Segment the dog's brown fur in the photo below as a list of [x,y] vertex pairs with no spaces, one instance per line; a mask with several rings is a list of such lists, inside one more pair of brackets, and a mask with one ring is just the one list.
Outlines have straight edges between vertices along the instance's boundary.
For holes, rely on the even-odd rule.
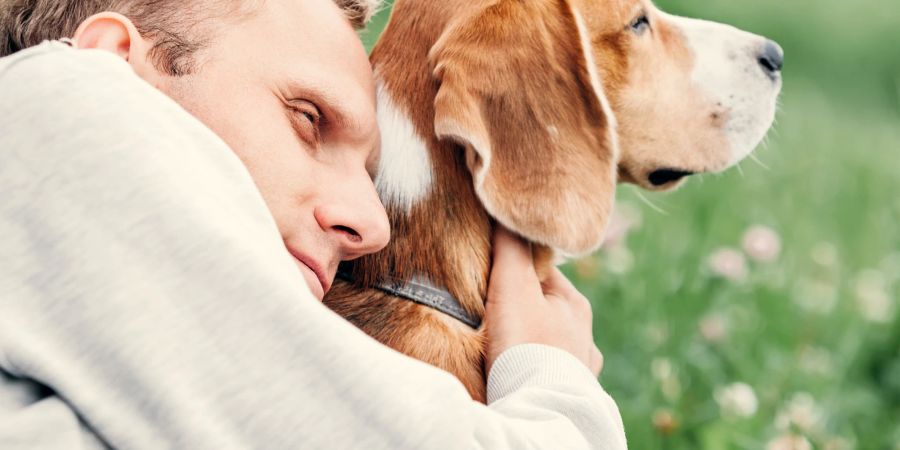
[[[381,280],[422,275],[451,292],[470,313],[482,318],[490,264],[490,239],[494,219],[536,243],[539,270],[549,266],[551,248],[567,253],[585,253],[599,246],[612,206],[616,181],[630,181],[645,185],[648,172],[663,167],[692,167],[699,171],[722,168],[728,159],[721,149],[725,139],[720,123],[724,114],[697,92],[690,80],[691,56],[678,32],[646,0],[443,0],[397,0],[391,21],[371,56],[377,77],[425,141],[433,168],[433,184],[428,194],[409,209],[386,204],[393,231],[391,244],[380,253],[362,258],[349,265],[357,283],[336,282],[324,302],[382,343],[455,374],[476,400],[485,401],[484,342],[482,333],[429,308],[368,288]],[[628,25],[642,7],[652,15],[655,27],[651,42],[635,42]],[[670,135],[679,143],[662,156],[655,136]],[[699,113],[682,119],[677,112],[685,106]],[[612,109],[622,126],[616,131]],[[617,138],[627,152],[619,155]]]

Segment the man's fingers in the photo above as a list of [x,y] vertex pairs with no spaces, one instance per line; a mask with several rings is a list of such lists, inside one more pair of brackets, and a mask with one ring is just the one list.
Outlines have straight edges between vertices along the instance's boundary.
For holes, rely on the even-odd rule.
[[493,239],[493,249],[495,265],[499,261],[501,264],[509,261],[522,265],[524,264],[533,265],[532,253],[530,244],[514,234],[503,226],[498,224],[495,228]]
[[524,343],[538,343],[555,347],[568,352],[577,358],[594,374],[598,376],[603,364],[602,356],[593,341],[590,303],[557,268],[550,270],[547,279],[542,283],[535,269],[531,246],[498,224],[493,237],[493,262],[488,289],[488,299],[485,316],[488,345],[486,364],[489,370],[495,358],[512,346]]
[[571,300],[580,299],[584,299],[584,297],[571,282],[558,268],[554,267],[550,271],[547,277],[542,283],[545,293],[552,294]]
[[537,275],[535,271],[531,249],[530,245],[498,224],[495,230],[493,244],[493,264],[490,279],[490,284],[493,289],[504,291],[509,287],[516,287],[518,290],[523,283],[533,283],[537,281]]

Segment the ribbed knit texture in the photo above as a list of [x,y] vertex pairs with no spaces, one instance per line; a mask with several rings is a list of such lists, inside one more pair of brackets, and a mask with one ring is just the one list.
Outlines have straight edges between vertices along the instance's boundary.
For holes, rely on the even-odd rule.
[[625,440],[616,406],[579,362],[562,351],[538,346],[517,347],[502,355],[491,378],[490,407],[472,401],[459,381],[447,373],[383,347],[315,300],[283,243],[275,223],[246,169],[223,141],[181,107],[135,75],[127,63],[109,52],[73,49],[51,42],[0,60],[0,449],[239,449],[489,449],[564,448],[625,449]]
[[532,386],[581,385],[597,381],[587,367],[572,355],[553,347],[537,344],[525,344],[512,347],[499,356],[492,366],[488,381],[488,404],[492,403],[524,387]]

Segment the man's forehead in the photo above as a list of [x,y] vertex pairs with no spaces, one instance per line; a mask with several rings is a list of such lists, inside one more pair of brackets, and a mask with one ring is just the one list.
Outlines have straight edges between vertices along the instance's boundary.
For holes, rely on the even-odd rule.
[[314,93],[331,103],[339,103],[346,111],[341,111],[349,123],[364,122],[364,118],[354,118],[354,112],[374,108],[374,83],[371,66],[361,41],[341,10],[330,0],[267,0],[255,18],[251,19],[240,39],[249,41],[244,49],[249,64],[259,64],[258,70],[268,71],[271,76],[280,78],[277,83],[288,83]]
[[365,50],[360,39],[339,8],[330,0],[267,0],[256,24],[255,29],[261,42],[257,43],[262,52],[269,50],[271,56],[279,59],[287,66],[306,66],[315,65],[321,70],[329,71],[342,82],[351,82],[367,90],[374,90],[371,69]]
[[243,27],[232,35],[231,44],[240,49],[220,49],[225,52],[240,51],[250,70],[280,89],[285,89],[291,100],[307,100],[322,108],[330,127],[339,131],[342,139],[352,140],[354,144],[376,147],[379,139],[375,115],[375,97],[372,70],[363,46],[355,30],[332,0],[266,0],[254,16],[235,27]]

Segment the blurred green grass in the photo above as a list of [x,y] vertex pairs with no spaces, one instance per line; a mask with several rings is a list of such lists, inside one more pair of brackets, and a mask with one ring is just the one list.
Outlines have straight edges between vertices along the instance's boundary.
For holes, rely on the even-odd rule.
[[[785,84],[776,126],[755,157],[723,175],[705,175],[672,194],[648,194],[623,185],[617,199],[637,222],[621,244],[565,268],[595,304],[595,334],[607,360],[601,382],[619,403],[632,449],[824,449],[899,450],[900,446],[900,213],[900,5],[894,0],[811,0],[742,2],[731,0],[660,0],[657,5],[670,13],[724,22],[777,40],[786,51]],[[748,275],[740,282],[717,276],[709,257],[723,247],[741,251],[742,239],[749,228],[762,225],[778,234],[782,250],[774,262],[756,262],[745,256]],[[758,407],[749,409],[747,398],[722,389],[743,382],[750,388]],[[387,16],[388,10],[378,16],[364,39],[371,46]]]

